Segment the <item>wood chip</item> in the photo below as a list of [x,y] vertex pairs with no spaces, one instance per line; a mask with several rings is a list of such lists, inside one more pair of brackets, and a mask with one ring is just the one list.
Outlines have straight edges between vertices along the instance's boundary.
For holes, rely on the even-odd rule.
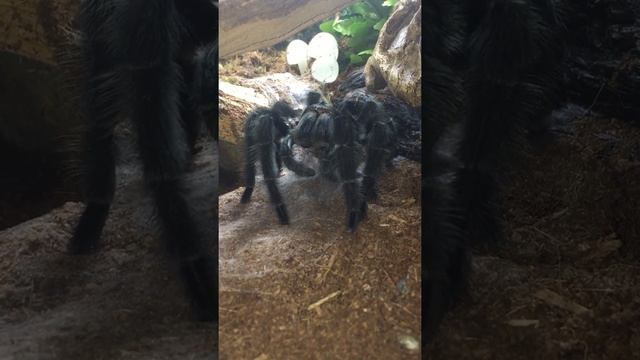
[[328,274],[331,270],[332,269],[335,262],[338,251],[335,249],[324,272],[317,277],[317,279],[320,284],[324,283]]
[[515,327],[526,327],[533,326],[537,328],[539,324],[539,320],[529,319],[514,319],[506,322],[509,325]]
[[540,290],[534,294],[535,297],[549,304],[575,313],[580,315],[592,312],[587,308],[568,299],[548,289],[544,289]]
[[391,215],[387,216],[391,219],[397,221],[397,222],[406,223],[406,221],[396,216],[391,214]]
[[605,258],[612,254],[616,252],[621,248],[623,244],[621,240],[615,239],[617,234],[613,233],[604,238],[607,240],[598,243],[597,247],[589,254],[585,256],[582,260],[584,262]]
[[400,335],[398,338],[399,342],[408,350],[414,352],[420,349],[420,344],[418,340],[414,337],[409,335]]

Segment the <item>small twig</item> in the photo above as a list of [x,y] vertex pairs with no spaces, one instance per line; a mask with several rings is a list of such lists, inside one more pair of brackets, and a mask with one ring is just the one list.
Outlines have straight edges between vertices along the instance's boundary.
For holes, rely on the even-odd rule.
[[393,302],[390,302],[390,304],[394,305],[402,310],[403,310],[415,318],[418,318],[419,316],[411,311],[406,307],[397,303]]
[[235,293],[243,293],[256,294],[263,295],[274,296],[278,295],[276,293],[272,293],[264,292],[253,290],[247,290],[239,289],[227,288],[226,289],[222,289],[218,290],[222,293],[222,292]]
[[555,244],[557,244],[559,243],[558,239],[543,231],[534,226],[533,225],[532,229],[537,232],[541,234],[550,240]]
[[607,288],[600,289],[596,288],[576,288],[578,289],[574,289],[574,291],[591,292],[598,292],[613,293],[617,291],[615,289]]
[[505,317],[508,317],[520,310],[521,310],[527,307],[527,305],[523,305],[512,309],[507,313],[506,312]]
[[308,306],[307,310],[312,310],[316,308],[335,297],[341,294],[341,292],[342,291],[338,290],[321,299],[314,303]]
[[337,248],[335,248],[333,253],[326,268],[326,269],[319,278],[319,283],[322,284],[324,283],[328,274],[331,270],[335,262],[337,255]]
[[238,310],[236,310],[224,307],[219,307],[219,311],[220,310],[231,312],[238,312]]
[[398,222],[404,223],[408,223],[406,221],[392,214],[388,215],[389,218]]
[[597,102],[599,98],[602,91],[606,84],[606,82],[603,82],[594,98],[594,99],[591,105],[583,112],[582,117],[583,117],[588,114],[595,105]]

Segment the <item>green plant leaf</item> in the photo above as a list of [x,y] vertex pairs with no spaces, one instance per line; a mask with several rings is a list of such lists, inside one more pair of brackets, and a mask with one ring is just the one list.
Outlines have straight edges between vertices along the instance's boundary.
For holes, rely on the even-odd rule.
[[319,28],[321,31],[330,33],[334,34],[338,33],[333,29],[334,21],[333,19],[324,22],[319,25]]
[[364,63],[364,59],[360,56],[356,54],[351,54],[349,58],[351,63],[355,65],[358,65]]
[[370,49],[374,47],[378,37],[378,32],[374,31],[370,31],[372,32],[366,34],[362,36],[349,38],[347,42],[347,45],[349,49],[355,52],[362,51],[368,49]]
[[342,35],[349,36],[353,37],[362,36],[373,29],[373,25],[377,22],[374,20],[368,19],[358,16],[360,17],[353,17],[337,21],[334,23],[333,28]]
[[388,19],[383,19],[377,22],[377,23],[373,25],[373,29],[377,30],[379,31],[382,27],[386,21]]
[[322,22],[319,26],[321,31],[332,33],[338,42],[340,50],[338,59],[340,64],[350,63],[354,65],[362,65],[371,55],[378,38],[380,29],[382,28],[394,6],[400,1],[396,0],[358,0],[353,4],[343,9],[336,19],[332,19]]
[[353,13],[361,15],[363,17],[378,20],[380,17],[375,8],[372,7],[369,3],[360,1],[356,3],[351,6]]

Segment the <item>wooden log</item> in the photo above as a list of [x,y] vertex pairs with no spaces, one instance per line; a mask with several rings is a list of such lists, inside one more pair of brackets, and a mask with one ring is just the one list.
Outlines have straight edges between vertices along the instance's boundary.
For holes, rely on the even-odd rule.
[[268,47],[276,44],[314,24],[332,16],[348,5],[355,2],[355,0],[327,0],[323,1],[303,0],[246,0],[242,1],[230,0],[220,0],[219,5],[220,22],[219,27],[219,55],[220,59],[245,52]]

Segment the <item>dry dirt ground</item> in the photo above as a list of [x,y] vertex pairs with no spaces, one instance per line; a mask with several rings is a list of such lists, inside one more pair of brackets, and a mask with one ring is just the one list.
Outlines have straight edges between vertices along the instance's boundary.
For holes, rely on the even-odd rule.
[[534,151],[513,168],[510,185],[506,192],[504,217],[506,241],[494,249],[477,251],[473,264],[473,272],[469,294],[444,322],[439,336],[426,353],[429,359],[640,359],[640,129],[623,122],[591,116],[581,117],[582,109],[575,109],[560,115],[567,123],[556,127],[556,138],[544,147]]
[[244,187],[219,197],[220,290],[219,359],[419,359],[421,279],[420,250],[420,165],[407,160],[401,160],[381,180],[378,201],[369,205],[368,217],[353,235],[347,231],[343,195],[338,185],[319,177],[303,178],[287,172],[277,180],[290,214],[290,225],[284,226],[278,223],[275,211],[269,202],[263,182],[259,178],[251,203],[241,205],[239,200]]
[[[144,193],[139,166],[130,159],[125,159],[118,169],[119,180],[114,204],[102,237],[104,247],[98,254],[89,256],[70,256],[65,253],[65,246],[82,209],[81,203],[70,202],[46,214],[0,232],[0,359],[215,359],[217,336],[215,324],[198,323],[193,321],[180,284],[164,254],[153,219],[150,198]],[[196,190],[189,194],[200,213],[210,224],[215,217],[217,163],[211,148],[206,147],[197,157],[189,180]],[[211,238],[215,238],[215,230],[212,225]]]

